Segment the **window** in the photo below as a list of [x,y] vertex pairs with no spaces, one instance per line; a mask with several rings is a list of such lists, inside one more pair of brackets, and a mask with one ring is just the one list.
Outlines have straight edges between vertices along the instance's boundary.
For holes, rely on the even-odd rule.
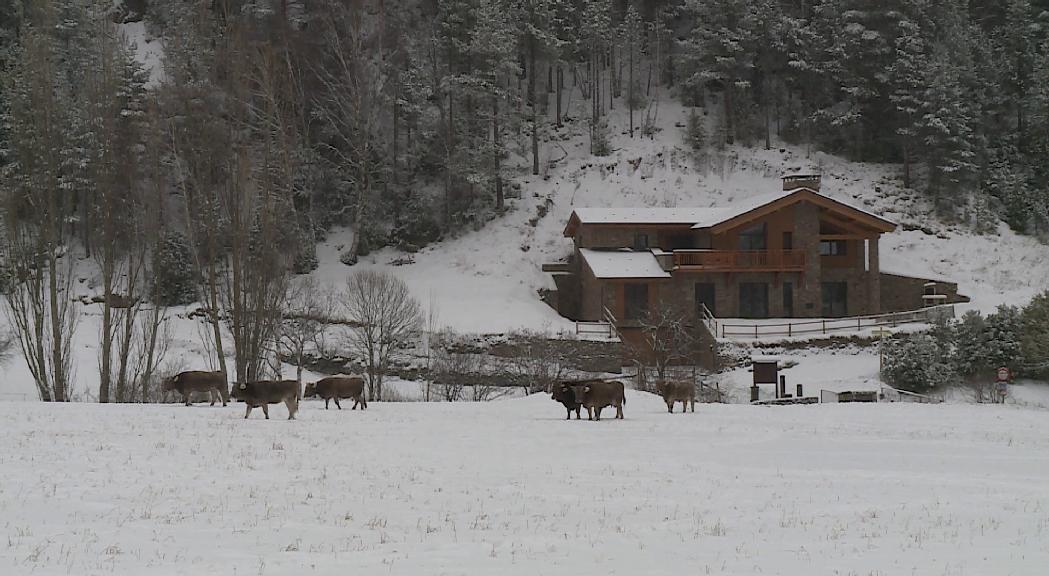
[[702,306],[706,306],[707,310],[716,317],[716,298],[715,285],[712,283],[696,283],[694,296],[697,314],[697,317],[702,318]]
[[794,317],[794,310],[793,303],[794,299],[793,294],[793,284],[790,282],[784,282],[782,288],[783,317]]
[[767,250],[766,237],[766,227],[763,222],[762,224],[755,225],[740,232],[740,250]]
[[640,320],[648,310],[648,284],[628,283],[624,285],[624,318],[627,320]]
[[666,245],[662,246],[663,242],[661,242],[661,247],[666,250],[689,249],[693,248],[693,244],[694,244],[692,235],[686,234],[674,234],[667,237],[665,241]]
[[820,241],[819,249],[821,256],[845,256],[846,252],[847,242],[843,240],[833,240],[829,241]]
[[846,316],[848,312],[847,301],[847,282],[824,282],[821,287],[822,305],[822,316],[827,318],[840,317]]
[[633,250],[649,250],[649,239],[648,234],[641,233],[637,233],[634,235]]
[[768,285],[765,283],[739,283],[739,314],[741,318],[768,318]]
[[793,236],[792,232],[782,232],[782,250],[793,250]]

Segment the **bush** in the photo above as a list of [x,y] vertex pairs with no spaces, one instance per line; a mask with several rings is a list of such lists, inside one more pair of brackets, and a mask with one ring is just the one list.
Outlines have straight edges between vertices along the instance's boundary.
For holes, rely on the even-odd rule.
[[440,213],[431,206],[427,205],[416,195],[410,195],[395,221],[389,237],[390,243],[407,252],[415,252],[433,242],[440,240],[442,233],[440,224],[435,215]]
[[895,388],[916,393],[924,393],[952,382],[954,372],[948,358],[949,349],[945,349],[942,342],[929,333],[919,333],[889,339],[883,342],[884,362],[882,368],[882,378]]
[[693,152],[700,153],[705,149],[706,143],[706,132],[704,124],[704,118],[697,113],[695,109],[692,109],[689,114],[688,120],[684,136],[686,143]]
[[[1049,360],[1049,290],[1034,297],[1030,303],[1023,309],[1020,338],[1021,351],[1026,363],[1038,366],[1045,365]],[[1045,373],[1047,369],[1039,369],[1040,372]]]
[[161,305],[181,305],[194,302],[197,298],[196,272],[189,240],[182,234],[177,232],[164,235],[160,240],[153,256],[153,280],[157,303]]
[[1021,338],[1023,319],[1020,311],[1017,307],[1001,305],[996,312],[986,317],[986,346],[984,356],[988,367],[994,369],[1005,366],[1015,373],[1024,364],[1024,360],[1021,346]]
[[608,125],[604,119],[602,119],[591,125],[591,142],[592,154],[596,156],[606,156],[611,154],[611,145]]

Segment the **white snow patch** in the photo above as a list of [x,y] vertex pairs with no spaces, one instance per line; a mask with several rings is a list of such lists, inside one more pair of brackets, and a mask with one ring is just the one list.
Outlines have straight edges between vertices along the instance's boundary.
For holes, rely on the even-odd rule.
[[651,251],[603,250],[580,249],[580,254],[596,277],[602,279],[616,279],[647,278],[651,279],[670,278],[671,274],[663,269],[654,255]]
[[305,403],[296,421],[284,421],[284,407],[275,405],[268,422],[257,412],[245,422],[242,407],[0,404],[1,509],[6,544],[0,551],[0,574],[303,574],[500,574],[504,575],[637,574],[676,576],[687,573],[804,575],[827,570],[841,574],[1001,574],[1042,576],[1049,561],[1049,457],[1049,420],[1045,411],[1003,406],[939,405],[837,405],[778,407],[700,405],[695,414],[668,414],[660,397],[628,391],[625,421],[563,421],[564,409],[544,395],[488,404],[372,403],[367,411],[324,410],[321,403]]

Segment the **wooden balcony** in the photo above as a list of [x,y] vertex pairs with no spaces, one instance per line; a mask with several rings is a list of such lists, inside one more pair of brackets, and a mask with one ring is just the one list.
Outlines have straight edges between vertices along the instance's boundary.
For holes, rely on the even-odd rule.
[[675,250],[673,253],[675,269],[686,271],[725,272],[803,272],[805,265],[805,253],[800,250],[766,251],[690,250]]

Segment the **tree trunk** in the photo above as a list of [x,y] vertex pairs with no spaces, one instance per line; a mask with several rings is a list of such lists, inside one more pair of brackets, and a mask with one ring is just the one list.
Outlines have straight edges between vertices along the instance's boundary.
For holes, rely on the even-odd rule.
[[556,73],[556,126],[560,129],[562,126],[562,102],[563,80],[563,68],[559,60]]
[[630,138],[634,138],[634,105],[635,101],[634,94],[634,42],[632,38],[629,48],[628,71],[628,104],[629,116],[629,132]]
[[492,101],[493,123],[493,170],[495,183],[496,199],[496,210],[501,212],[504,208],[504,197],[503,184],[500,172],[500,160],[501,146],[499,118],[498,95],[492,94]]
[[399,151],[398,147],[399,137],[399,105],[396,101],[393,103],[392,136],[391,180],[395,186],[398,182],[398,163]]
[[536,53],[537,49],[535,37],[530,37],[529,42],[529,84],[528,88],[529,92],[528,99],[531,109],[531,122],[532,132],[531,136],[532,156],[532,175],[539,175],[539,156],[538,133],[537,110],[536,85]]

